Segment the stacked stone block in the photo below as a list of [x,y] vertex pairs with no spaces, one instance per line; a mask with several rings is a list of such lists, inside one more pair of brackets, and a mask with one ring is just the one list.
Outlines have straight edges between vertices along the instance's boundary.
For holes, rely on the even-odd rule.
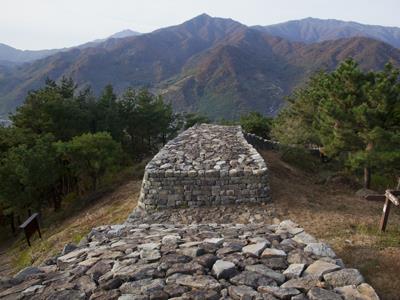
[[265,162],[258,152],[245,140],[240,126],[225,126],[202,124],[190,128],[168,143],[152,160],[146,167],[138,206],[146,210],[182,207],[192,207],[249,202],[267,202],[269,198],[268,172]]

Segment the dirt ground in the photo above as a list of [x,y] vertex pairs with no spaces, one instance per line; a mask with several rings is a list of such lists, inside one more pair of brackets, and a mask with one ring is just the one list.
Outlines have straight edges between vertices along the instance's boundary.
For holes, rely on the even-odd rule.
[[383,203],[371,202],[355,197],[355,191],[343,185],[319,184],[318,177],[314,174],[303,172],[282,161],[279,153],[269,151],[263,153],[270,170],[270,184],[274,205],[280,219],[292,219],[318,238],[331,245],[339,257],[343,259],[346,266],[360,269],[367,281],[375,288],[382,299],[400,299],[400,248],[400,208],[392,207],[387,232],[381,234],[378,229],[379,222],[383,207]]

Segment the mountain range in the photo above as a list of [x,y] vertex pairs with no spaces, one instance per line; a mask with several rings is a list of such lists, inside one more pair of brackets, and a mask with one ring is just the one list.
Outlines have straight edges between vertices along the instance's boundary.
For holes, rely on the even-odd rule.
[[[304,83],[311,74],[321,69],[332,70],[344,59],[351,57],[358,61],[363,69],[381,69],[389,61],[393,62],[396,66],[400,66],[400,51],[397,47],[396,40],[400,45],[400,29],[329,20],[307,19],[263,27],[261,26],[249,27],[230,19],[216,18],[203,14],[181,24],[138,35],[132,34],[118,38],[110,38],[103,41],[96,41],[89,45],[58,52],[44,58],[16,66],[0,65],[0,116],[5,116],[23,102],[24,98],[29,90],[39,88],[48,77],[57,80],[65,76],[71,77],[81,86],[90,85],[97,95],[106,84],[112,83],[118,93],[129,86],[137,88],[146,87],[159,94],[178,111],[200,112],[214,119],[227,118],[236,118],[243,113],[255,110],[271,116],[275,115],[284,104],[284,97],[291,93],[294,88]],[[380,35],[379,31],[388,33]]]
[[0,65],[7,66],[11,66],[23,63],[30,62],[49,56],[62,51],[67,51],[73,48],[79,48],[81,49],[95,46],[100,43],[105,41],[108,39],[115,39],[122,38],[130,36],[139,35],[140,33],[128,29],[121,31],[116,33],[104,39],[99,39],[80,45],[73,47],[58,49],[32,50],[22,50],[14,48],[5,44],[0,43]]

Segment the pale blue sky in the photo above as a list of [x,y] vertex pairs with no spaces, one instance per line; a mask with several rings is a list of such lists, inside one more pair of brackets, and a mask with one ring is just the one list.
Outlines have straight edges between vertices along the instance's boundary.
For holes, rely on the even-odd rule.
[[58,48],[76,45],[98,38],[102,38],[127,28],[141,32],[148,32],[161,27],[178,24],[204,12],[213,16],[232,18],[246,25],[267,25],[305,17],[330,18],[369,24],[400,27],[400,0],[247,0],[243,1],[229,0],[147,0],[143,1],[135,0],[76,0],[0,0],[0,43],[4,43],[20,49],[33,49]]

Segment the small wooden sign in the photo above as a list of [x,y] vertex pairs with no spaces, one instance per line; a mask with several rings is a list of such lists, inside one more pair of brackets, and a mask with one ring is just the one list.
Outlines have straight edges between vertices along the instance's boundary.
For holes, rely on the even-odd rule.
[[35,213],[29,217],[24,223],[19,226],[20,229],[24,230],[25,235],[28,245],[31,246],[30,241],[30,237],[37,231],[39,235],[40,239],[41,238],[41,234],[39,224],[38,218],[39,214],[37,213]]
[[380,223],[380,229],[383,233],[386,230],[386,226],[388,221],[391,205],[394,204],[395,206],[399,206],[400,202],[399,198],[400,194],[400,190],[386,190],[385,195],[385,202],[383,207],[383,211]]

